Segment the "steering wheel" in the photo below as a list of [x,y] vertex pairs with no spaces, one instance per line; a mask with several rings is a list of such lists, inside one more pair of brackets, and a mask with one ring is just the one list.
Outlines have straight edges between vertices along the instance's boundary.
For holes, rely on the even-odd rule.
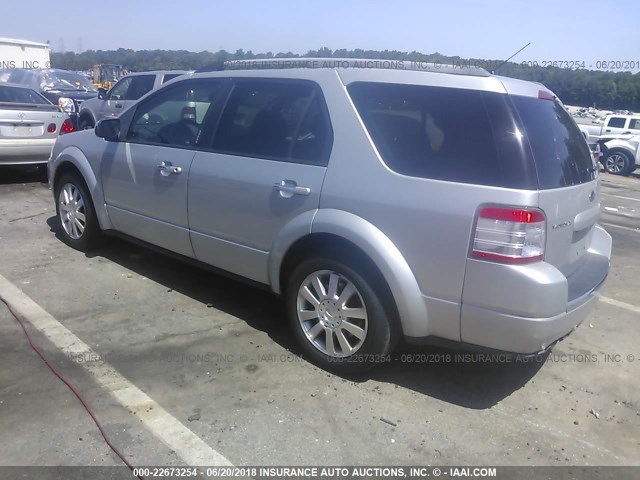
[[170,143],[183,146],[194,146],[199,132],[199,129],[197,125],[191,122],[182,120],[173,124],[172,125],[169,133]]

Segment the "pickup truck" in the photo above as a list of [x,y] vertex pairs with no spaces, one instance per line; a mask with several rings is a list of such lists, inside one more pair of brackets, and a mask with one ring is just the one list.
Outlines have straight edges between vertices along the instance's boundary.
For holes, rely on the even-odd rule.
[[608,173],[619,175],[630,175],[636,168],[640,167],[640,134],[607,134],[599,137],[596,142],[602,154],[600,161]]
[[588,142],[596,142],[602,135],[631,134],[640,134],[640,115],[617,115],[613,114],[606,117],[603,124],[589,124],[580,122],[580,119],[576,119],[578,126]]
[[78,130],[93,129],[99,120],[117,116],[147,93],[174,78],[190,72],[180,70],[169,70],[165,71],[153,71],[132,73],[119,79],[108,91],[99,87],[97,98],[85,101],[82,105],[79,115]]

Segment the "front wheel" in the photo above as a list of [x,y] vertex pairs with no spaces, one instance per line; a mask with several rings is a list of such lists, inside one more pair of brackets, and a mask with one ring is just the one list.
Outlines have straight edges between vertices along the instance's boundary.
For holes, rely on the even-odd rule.
[[634,167],[633,158],[625,151],[618,149],[613,149],[608,151],[603,160],[604,169],[609,173],[619,175],[626,175],[630,174]]
[[90,117],[86,116],[82,116],[78,121],[78,130],[81,130],[92,129],[95,127],[95,123]]
[[381,300],[381,296],[359,271],[340,261],[318,258],[304,261],[291,274],[287,289],[286,300],[289,319],[299,343],[312,361],[327,370],[339,373],[354,373],[367,371],[377,364],[387,361],[395,340],[390,319]]
[[63,174],[55,185],[56,211],[61,226],[60,233],[62,240],[70,246],[81,251],[85,251],[97,245],[100,231],[92,201],[85,183],[77,174]]

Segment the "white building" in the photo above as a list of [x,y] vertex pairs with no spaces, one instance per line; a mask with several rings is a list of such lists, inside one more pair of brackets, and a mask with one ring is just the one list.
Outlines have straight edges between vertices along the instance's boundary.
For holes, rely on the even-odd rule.
[[0,68],[4,69],[21,68],[27,68],[31,69],[38,68],[50,68],[50,48],[48,44],[16,39],[0,38]]

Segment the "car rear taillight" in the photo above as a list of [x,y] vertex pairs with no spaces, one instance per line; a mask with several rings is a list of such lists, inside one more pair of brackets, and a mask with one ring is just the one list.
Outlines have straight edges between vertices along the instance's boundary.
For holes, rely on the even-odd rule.
[[526,208],[492,207],[483,207],[478,214],[472,252],[472,258],[494,261],[502,263],[517,264],[531,263],[542,260],[544,256],[546,224],[546,219],[544,214],[541,210]]
[[47,128],[47,132],[50,133],[55,133],[57,127],[55,123],[50,123]]
[[65,119],[61,127],[60,132],[61,136],[63,134],[70,133],[75,131],[75,128],[73,124],[70,119]]
[[182,109],[182,119],[184,120],[196,122],[196,110],[195,106],[187,106]]

